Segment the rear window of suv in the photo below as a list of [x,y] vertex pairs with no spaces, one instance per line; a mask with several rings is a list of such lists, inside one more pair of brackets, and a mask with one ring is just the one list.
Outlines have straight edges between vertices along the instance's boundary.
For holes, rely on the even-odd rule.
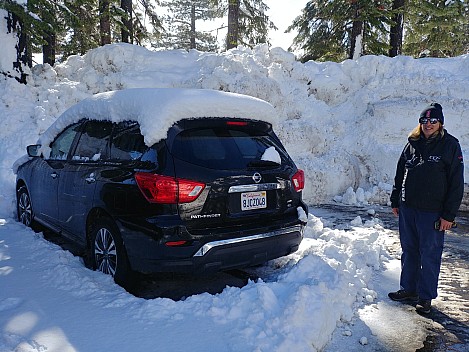
[[268,135],[258,131],[246,129],[246,130],[223,128],[208,128],[204,129],[196,129],[186,130],[178,134],[173,144],[172,153],[174,157],[197,165],[213,169],[243,169],[249,166],[249,164],[255,161],[259,161],[267,148],[274,146],[281,156],[282,163],[288,160],[284,153],[283,149],[278,146],[275,140]]

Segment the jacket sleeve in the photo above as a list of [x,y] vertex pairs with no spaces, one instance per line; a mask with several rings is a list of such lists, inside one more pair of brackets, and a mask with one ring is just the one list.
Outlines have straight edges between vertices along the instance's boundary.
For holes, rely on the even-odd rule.
[[395,175],[393,189],[390,198],[392,208],[398,208],[399,206],[402,188],[402,185],[405,172],[406,154],[406,150],[408,149],[409,143],[407,143],[402,152],[397,164],[396,174]]
[[451,162],[448,168],[447,175],[447,184],[448,188],[443,207],[442,218],[448,221],[454,221],[462,200],[464,192],[464,168],[462,150],[457,140],[451,147]]

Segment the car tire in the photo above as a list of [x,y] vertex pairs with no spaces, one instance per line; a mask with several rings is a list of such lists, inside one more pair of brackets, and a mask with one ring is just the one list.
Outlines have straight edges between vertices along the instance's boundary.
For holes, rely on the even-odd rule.
[[32,204],[30,196],[26,186],[21,186],[17,192],[17,215],[18,221],[31,228],[34,230],[37,226],[34,220],[34,216]]
[[90,236],[90,241],[88,257],[89,264],[93,270],[96,270],[112,276],[117,284],[127,289],[131,288],[135,283],[135,273],[131,270],[124,245],[118,230],[114,223],[109,218],[99,218],[91,229]]

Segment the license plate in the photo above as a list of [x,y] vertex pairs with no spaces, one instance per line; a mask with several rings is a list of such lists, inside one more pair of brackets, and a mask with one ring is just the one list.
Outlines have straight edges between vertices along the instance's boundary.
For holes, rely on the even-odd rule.
[[241,210],[244,211],[249,210],[266,208],[267,204],[266,191],[260,191],[258,192],[251,192],[241,193]]

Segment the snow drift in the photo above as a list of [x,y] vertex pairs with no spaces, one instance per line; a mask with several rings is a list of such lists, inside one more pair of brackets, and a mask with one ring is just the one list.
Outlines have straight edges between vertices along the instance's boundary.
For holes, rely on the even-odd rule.
[[[304,198],[309,204],[316,204],[331,201],[334,196],[343,194],[350,186],[353,191],[362,189],[364,202],[386,203],[396,164],[409,132],[417,124],[420,111],[432,100],[442,104],[447,129],[460,140],[464,154],[468,154],[469,130],[465,123],[465,114],[469,109],[469,96],[467,92],[469,77],[469,55],[445,59],[367,56],[339,63],[297,62],[293,55],[280,48],[269,49],[266,45],[250,49],[241,47],[221,54],[179,50],[153,52],[141,47],[124,44],[113,44],[95,49],[83,56],[72,56],[65,62],[52,67],[46,64],[33,67],[27,85],[22,85],[11,79],[0,81],[0,91],[10,92],[1,97],[0,113],[4,118],[0,138],[3,142],[0,157],[0,182],[7,181],[8,188],[0,190],[0,203],[14,204],[14,175],[11,168],[15,160],[25,153],[25,145],[36,143],[37,139],[58,116],[73,104],[96,93],[127,88],[205,88],[245,94],[265,100],[273,105],[280,118],[274,128],[299,167],[305,169],[306,183]],[[21,116],[18,121],[9,121],[8,116]]]

